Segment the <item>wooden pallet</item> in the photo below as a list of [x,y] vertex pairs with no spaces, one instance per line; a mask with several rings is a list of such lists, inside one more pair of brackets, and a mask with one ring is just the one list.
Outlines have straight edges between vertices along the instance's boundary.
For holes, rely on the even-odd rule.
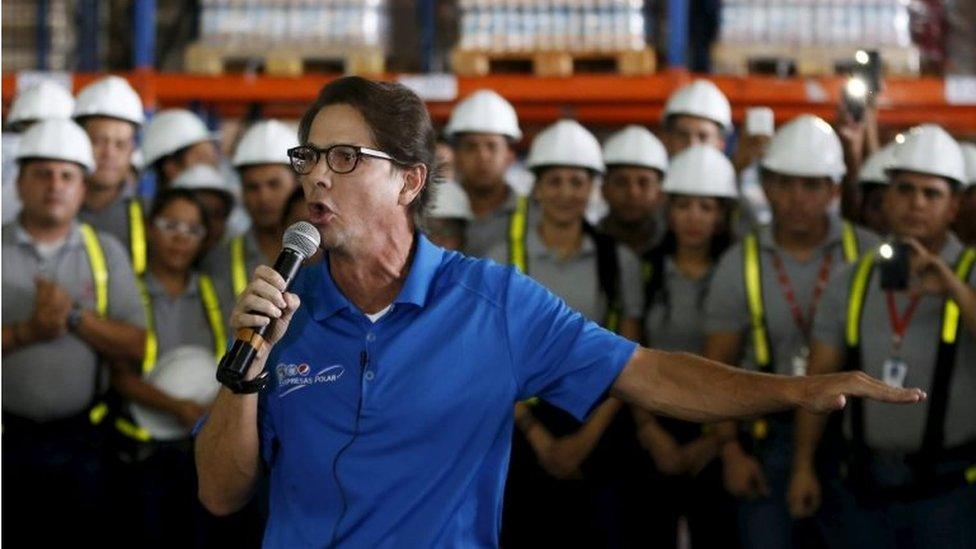
[[[760,44],[748,45],[719,43],[713,46],[711,56],[713,71],[717,73],[742,75],[760,73],[773,73],[783,76],[795,75],[806,76],[832,75],[848,72],[853,63],[856,52],[862,48],[855,46],[803,46],[788,44]],[[917,77],[920,73],[920,52],[915,46],[907,47],[891,47],[879,49],[886,74]]]
[[644,49],[607,52],[538,51],[532,52],[493,52],[455,49],[451,55],[451,63],[454,73],[461,76],[483,76],[491,73],[504,72],[530,72],[537,76],[570,76],[576,72],[615,72],[622,75],[644,75],[654,73],[656,68],[656,57],[653,47]]
[[259,44],[249,45],[219,46],[205,43],[197,43],[189,46],[184,53],[184,67],[187,72],[198,74],[217,75],[235,72],[232,67],[261,65],[265,74],[276,76],[300,76],[309,72],[315,72],[314,67],[321,67],[327,72],[341,72],[348,74],[377,75],[385,72],[385,54],[377,48],[363,47],[288,45],[277,44],[273,47],[263,47]]

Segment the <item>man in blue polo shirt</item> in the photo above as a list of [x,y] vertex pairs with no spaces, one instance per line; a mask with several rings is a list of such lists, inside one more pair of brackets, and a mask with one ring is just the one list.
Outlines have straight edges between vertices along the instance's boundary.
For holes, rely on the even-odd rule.
[[919,402],[925,395],[914,389],[893,389],[860,373],[792,379],[735,370],[694,356],[641,349],[586,320],[541,286],[512,269],[434,247],[416,227],[431,198],[434,133],[423,101],[400,85],[349,77],[329,83],[302,119],[299,146],[288,153],[304,188],[310,221],[319,229],[326,260],[302,272],[289,294],[281,277],[268,267],[259,267],[232,313],[231,324],[244,335],[248,328],[273,323],[247,378],[254,379],[267,367],[272,381],[258,396],[222,389],[195,446],[202,503],[215,514],[229,514],[247,503],[262,473],[270,473],[270,515],[264,538],[266,547],[490,547],[498,545],[502,498],[512,436],[514,403],[537,395],[581,419],[609,393],[652,411],[704,422],[801,406],[820,413],[843,407],[845,395],[865,396],[898,402]]

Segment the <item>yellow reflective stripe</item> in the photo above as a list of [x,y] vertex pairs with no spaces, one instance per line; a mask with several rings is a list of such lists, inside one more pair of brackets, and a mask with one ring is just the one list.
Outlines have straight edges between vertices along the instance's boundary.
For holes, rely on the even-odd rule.
[[859,254],[857,235],[854,227],[852,223],[845,221],[842,225],[842,243],[844,255],[846,262],[851,264],[857,261]]
[[218,361],[225,352],[227,341],[222,315],[219,302],[215,288],[212,280],[209,276],[201,274],[198,280],[199,288],[204,306],[214,339],[215,355]]
[[156,362],[158,351],[158,341],[154,325],[154,313],[151,299],[144,281],[142,277],[137,277],[136,280],[146,315],[146,341],[144,357],[142,364],[142,370],[143,374],[148,374],[154,367]]
[[859,345],[860,325],[860,319],[871,271],[875,257],[875,252],[871,251],[863,255],[856,268],[852,282],[848,302],[847,313],[846,336],[847,345],[853,347]]
[[141,205],[138,199],[132,199],[129,203],[130,244],[133,269],[136,276],[140,276],[145,272],[147,259],[147,252],[146,233],[143,214]]
[[234,238],[231,242],[231,271],[232,285],[235,297],[243,293],[247,285],[247,273],[245,257],[245,247],[244,236],[242,235]]
[[103,250],[98,240],[95,230],[89,224],[81,224],[80,228],[91,268],[96,300],[96,311],[98,315],[103,317],[107,314],[108,300],[108,270]]
[[642,280],[646,283],[650,282],[654,274],[654,269],[653,264],[649,261],[645,261],[642,265]]
[[511,217],[509,227],[509,239],[510,261],[519,271],[527,274],[527,262],[525,246],[525,239],[527,218],[528,198],[523,196],[518,198],[516,208]]
[[[943,342],[949,344],[954,344],[958,333],[958,327],[960,311],[957,303],[951,299],[947,299],[944,306],[941,337]],[[956,266],[955,273],[958,278],[964,281],[973,265],[976,260],[976,249],[970,248],[964,250]]]
[[91,424],[95,425],[99,425],[104,419],[108,412],[108,407],[106,403],[100,402],[89,411],[89,419]]
[[968,484],[976,484],[976,465],[974,465],[968,468],[967,468],[964,474],[966,480]]
[[768,340],[764,323],[764,315],[762,293],[758,239],[754,233],[746,237],[743,243],[744,248],[744,278],[746,289],[755,357],[759,366],[763,367],[770,363],[770,351],[768,347]]
[[763,440],[767,438],[769,429],[768,422],[763,419],[758,419],[753,422],[752,426],[752,430],[751,434],[754,439],[759,440]]
[[615,333],[618,332],[619,326],[620,317],[619,312],[617,306],[611,305],[607,315],[605,325],[604,327],[608,330]]
[[126,436],[142,442],[147,442],[153,439],[152,438],[151,434],[147,429],[140,427],[129,421],[123,418],[117,418],[115,421],[115,426],[117,430]]

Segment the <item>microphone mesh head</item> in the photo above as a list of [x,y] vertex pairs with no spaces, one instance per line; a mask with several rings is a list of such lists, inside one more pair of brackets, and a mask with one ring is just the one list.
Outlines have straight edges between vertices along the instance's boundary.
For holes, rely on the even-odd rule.
[[299,221],[290,226],[285,232],[283,236],[283,247],[290,249],[300,254],[305,258],[312,256],[316,251],[320,244],[320,235],[317,229],[311,223],[304,221]]

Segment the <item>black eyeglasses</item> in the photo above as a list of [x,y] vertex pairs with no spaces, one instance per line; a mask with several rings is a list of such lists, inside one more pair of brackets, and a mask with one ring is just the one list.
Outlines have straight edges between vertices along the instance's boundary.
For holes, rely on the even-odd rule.
[[312,145],[304,145],[292,148],[287,150],[292,169],[299,175],[308,175],[314,168],[324,153],[327,165],[331,171],[337,174],[346,174],[355,170],[361,157],[366,156],[388,160],[395,163],[400,164],[395,158],[381,151],[360,146],[337,144],[322,150]]

